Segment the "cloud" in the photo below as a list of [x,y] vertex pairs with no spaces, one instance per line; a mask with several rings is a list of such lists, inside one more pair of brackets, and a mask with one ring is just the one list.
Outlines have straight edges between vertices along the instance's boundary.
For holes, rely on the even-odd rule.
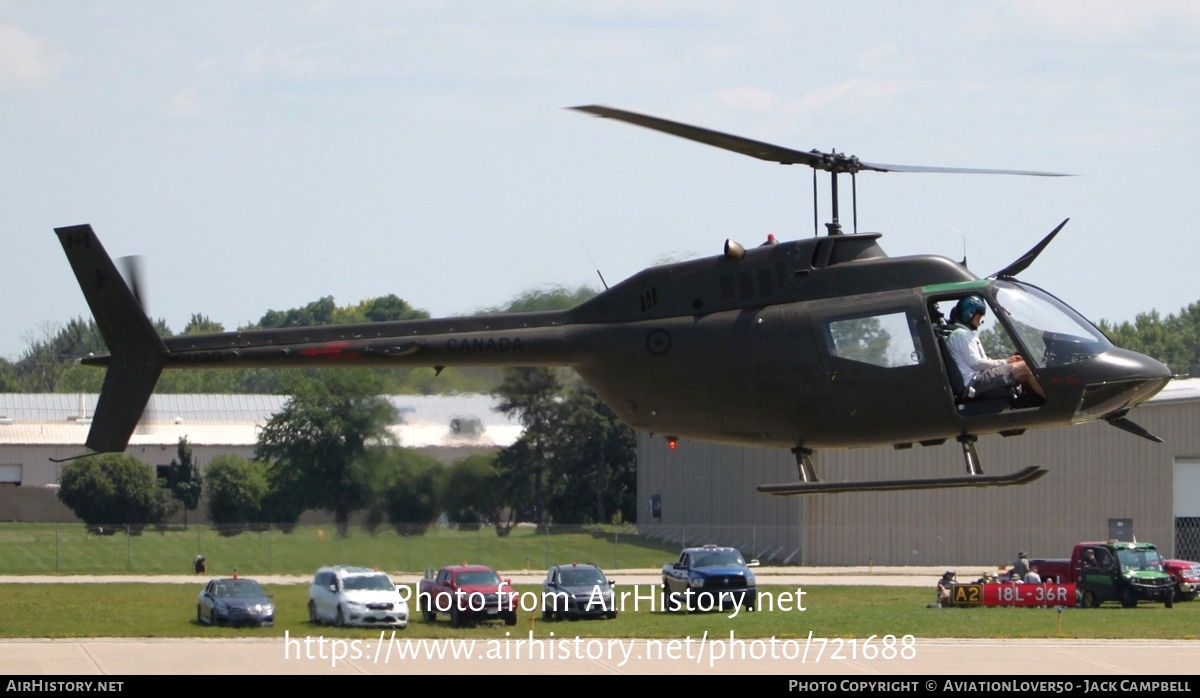
[[258,48],[248,53],[243,61],[243,67],[248,75],[256,77],[273,77],[280,76],[292,79],[306,79],[315,76],[318,71],[319,63],[314,59],[306,57],[298,50],[287,51],[276,49]]
[[800,98],[788,101],[788,111],[795,114],[822,111],[848,101],[861,99],[872,100],[894,96],[903,92],[907,86],[907,81],[891,81],[854,78],[835,85],[805,93]]
[[1175,25],[1194,25],[1200,23],[1200,5],[1192,0],[1163,0],[1156,2],[1129,2],[1125,0],[1055,0],[1049,3],[1042,0],[1013,0],[1012,6],[1016,15],[1027,23],[1041,28],[1044,32],[1100,40],[1140,35],[1148,29],[1165,23]]
[[58,73],[59,59],[46,48],[43,42],[12,25],[0,25],[0,89],[14,88],[21,89],[47,89]]
[[744,108],[756,110],[765,110],[773,108],[775,104],[775,98],[770,92],[756,88],[748,87],[743,87],[718,92],[714,96],[716,100],[728,106],[739,108]]
[[202,105],[194,90],[182,89],[175,93],[170,104],[171,112],[179,115],[188,116],[199,115],[202,111]]

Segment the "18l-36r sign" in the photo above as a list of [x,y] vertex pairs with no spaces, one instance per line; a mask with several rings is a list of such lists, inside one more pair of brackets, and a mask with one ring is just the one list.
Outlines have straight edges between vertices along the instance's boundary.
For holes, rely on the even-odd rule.
[[1076,590],[1074,584],[1046,583],[1042,584],[1006,583],[953,584],[951,599],[951,604],[955,606],[970,606],[974,605],[993,606],[1055,606],[1062,605],[1075,606]]

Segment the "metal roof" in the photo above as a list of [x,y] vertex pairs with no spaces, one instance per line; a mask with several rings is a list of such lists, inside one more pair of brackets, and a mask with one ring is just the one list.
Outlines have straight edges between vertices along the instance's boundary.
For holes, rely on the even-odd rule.
[[1150,403],[1167,401],[1188,400],[1195,400],[1200,399],[1200,378],[1180,378],[1170,381],[1161,391],[1148,401]]
[[[252,445],[256,443],[259,429],[286,406],[289,396],[249,394],[165,394],[152,396],[143,417],[131,438],[130,445],[174,444],[184,436],[193,444],[218,445]],[[387,396],[396,408],[400,421],[390,428],[403,446],[509,446],[521,435],[522,428],[517,420],[496,410],[498,399],[488,395],[466,394],[462,395],[409,395]],[[98,396],[94,394],[8,394],[0,394],[0,444],[82,445],[86,439]],[[451,422],[456,419],[479,420],[481,430],[477,433],[451,429]]]

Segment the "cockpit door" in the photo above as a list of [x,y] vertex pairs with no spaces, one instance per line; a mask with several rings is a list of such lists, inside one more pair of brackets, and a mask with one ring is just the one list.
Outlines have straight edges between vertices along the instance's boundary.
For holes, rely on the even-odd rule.
[[851,425],[860,433],[867,425],[881,441],[905,441],[927,429],[935,422],[942,422],[953,413],[946,409],[946,379],[939,360],[930,354],[938,350],[926,328],[928,322],[919,303],[881,303],[877,300],[858,303],[840,302],[835,310],[822,314],[815,327],[824,350],[823,366],[837,420],[843,427]]

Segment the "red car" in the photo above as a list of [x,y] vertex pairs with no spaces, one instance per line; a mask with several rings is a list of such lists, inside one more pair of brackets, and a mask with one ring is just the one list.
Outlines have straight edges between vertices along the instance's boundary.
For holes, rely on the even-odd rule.
[[1195,599],[1200,591],[1200,562],[1174,559],[1164,560],[1164,570],[1176,580],[1176,598],[1189,601]]
[[435,572],[431,567],[418,585],[418,606],[426,622],[434,622],[438,613],[448,614],[452,627],[460,627],[467,622],[500,619],[508,626],[516,625],[517,619],[517,593],[513,590],[509,579],[503,579],[491,568],[480,565],[463,565],[446,566]]

